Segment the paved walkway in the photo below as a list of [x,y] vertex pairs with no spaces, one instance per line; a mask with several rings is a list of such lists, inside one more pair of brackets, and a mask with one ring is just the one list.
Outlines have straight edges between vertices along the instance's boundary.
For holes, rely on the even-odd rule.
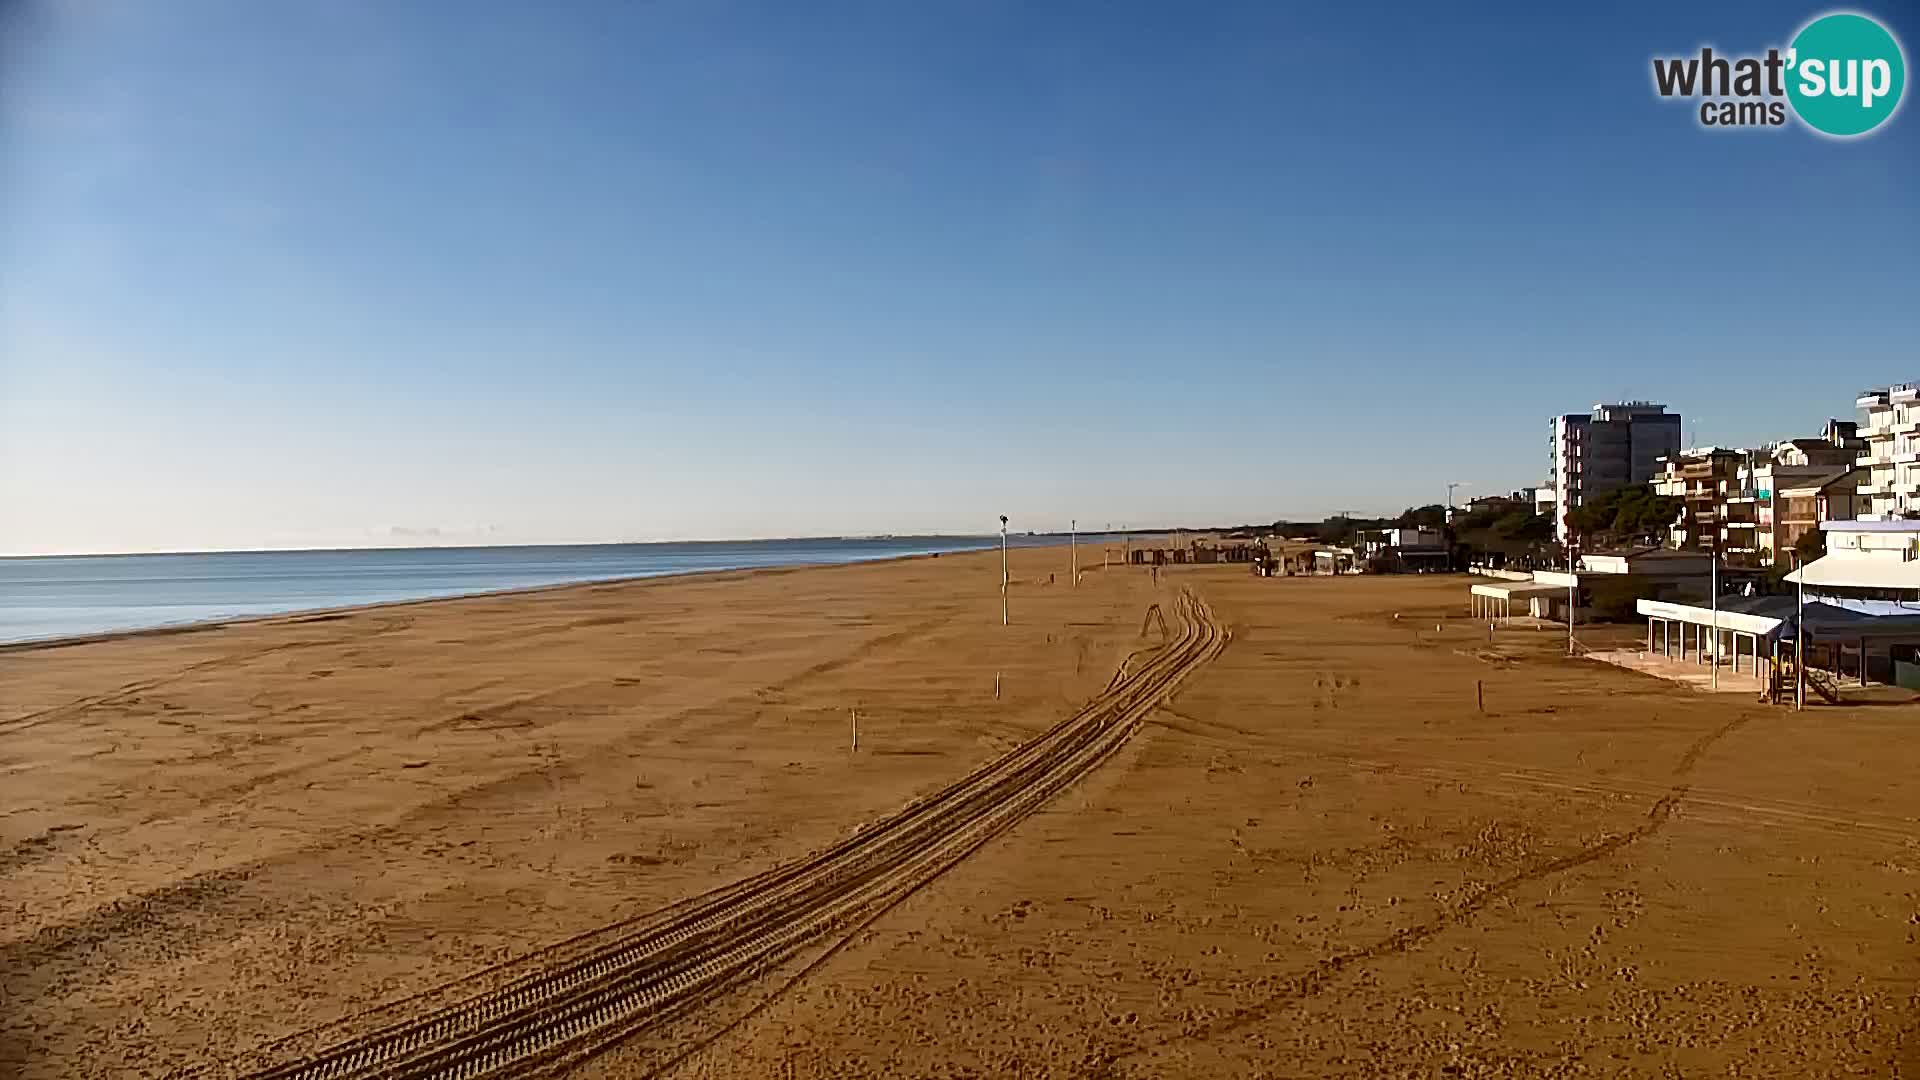
[[[1702,691],[1713,691],[1711,669],[1690,658],[1684,661],[1666,658],[1640,650],[1592,651],[1586,655],[1590,658],[1688,685]],[[1731,655],[1723,658],[1718,681],[1718,693],[1742,693],[1757,696],[1766,690],[1765,678],[1745,671],[1736,674],[1731,669]],[[1741,660],[1743,668],[1750,661],[1743,653]]]

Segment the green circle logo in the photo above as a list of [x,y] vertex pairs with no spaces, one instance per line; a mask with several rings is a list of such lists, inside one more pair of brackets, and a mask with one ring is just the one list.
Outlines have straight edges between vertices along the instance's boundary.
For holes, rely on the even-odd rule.
[[1892,116],[1900,104],[1905,82],[1905,61],[1900,45],[1890,32],[1873,19],[1858,14],[1836,13],[1818,18],[1802,29],[1792,42],[1788,56],[1788,96],[1794,110],[1807,125],[1830,136],[1853,137],[1873,130]]

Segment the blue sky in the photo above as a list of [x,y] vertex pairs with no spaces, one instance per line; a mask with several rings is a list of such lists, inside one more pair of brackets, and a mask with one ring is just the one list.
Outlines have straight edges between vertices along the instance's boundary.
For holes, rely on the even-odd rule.
[[[1920,117],[1910,105],[1880,134],[1843,144],[1791,129],[1713,133],[1651,91],[1650,57],[1781,45],[1821,7],[1777,4],[1441,5],[893,2],[557,4],[65,0],[9,9],[0,61],[0,553],[989,530],[1004,511],[1018,528],[1268,520],[1439,501],[1450,479],[1483,493],[1532,483],[1545,472],[1546,417],[1628,395],[1672,403],[1706,442],[1755,442],[1810,433],[1869,384],[1920,378]],[[1915,52],[1912,8],[1863,7]]]

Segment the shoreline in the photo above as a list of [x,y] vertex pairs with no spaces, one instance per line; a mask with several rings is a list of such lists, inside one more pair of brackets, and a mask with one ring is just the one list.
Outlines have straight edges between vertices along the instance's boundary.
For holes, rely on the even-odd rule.
[[1066,550],[1013,549],[1014,622],[1002,625],[996,552],[955,560],[925,553],[837,566],[756,567],[562,585],[527,595],[474,597],[303,625],[295,615],[188,637],[154,634],[99,648],[37,648],[0,657],[8,692],[0,839],[15,918],[0,939],[0,1061],[21,1066],[22,1078],[173,1074],[305,1032],[809,856],[1019,745],[1100,694],[1139,640],[1140,615],[1157,599],[1147,574],[1091,574],[1069,589]]
[[[840,562],[798,563],[776,566],[714,568],[629,575],[434,596],[292,610],[78,634],[0,642],[0,656],[149,637],[170,636],[273,623],[330,620],[359,613],[425,605],[506,598],[609,586],[622,586],[728,575],[772,575],[807,570],[826,570],[987,553],[997,549],[987,548],[881,556]],[[1021,550],[1037,550],[1062,545],[1029,545]]]
[[[953,539],[995,541],[1000,534],[994,533],[929,533],[662,540],[629,540],[573,542],[532,542],[485,544],[432,544],[344,547],[227,548],[130,551],[0,553],[0,562],[65,559],[115,559],[119,558],[348,553],[445,552],[538,549],[634,547],[682,547],[731,545],[888,542]],[[1164,535],[1173,529],[1154,529],[1080,533],[1089,543],[1098,538],[1126,538]],[[1024,532],[1009,534],[1014,540],[1055,540],[1070,537],[1070,532]],[[1014,546],[1045,547],[1052,544],[1026,543]]]

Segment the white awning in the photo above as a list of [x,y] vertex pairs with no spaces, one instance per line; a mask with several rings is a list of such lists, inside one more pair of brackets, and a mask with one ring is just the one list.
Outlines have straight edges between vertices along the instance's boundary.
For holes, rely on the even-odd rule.
[[1838,557],[1829,553],[1786,575],[1784,580],[1791,583],[1803,582],[1807,585],[1854,588],[1920,590],[1920,561],[1905,561],[1888,558],[1856,557]]
[[1471,594],[1501,599],[1510,599],[1544,593],[1565,593],[1564,588],[1532,582],[1511,581],[1505,582],[1475,583],[1471,587]]
[[1721,629],[1764,636],[1772,634],[1784,622],[1780,618],[1723,610],[1716,613],[1708,606],[1640,599],[1636,601],[1636,609],[1643,615],[1704,626],[1717,626]]

